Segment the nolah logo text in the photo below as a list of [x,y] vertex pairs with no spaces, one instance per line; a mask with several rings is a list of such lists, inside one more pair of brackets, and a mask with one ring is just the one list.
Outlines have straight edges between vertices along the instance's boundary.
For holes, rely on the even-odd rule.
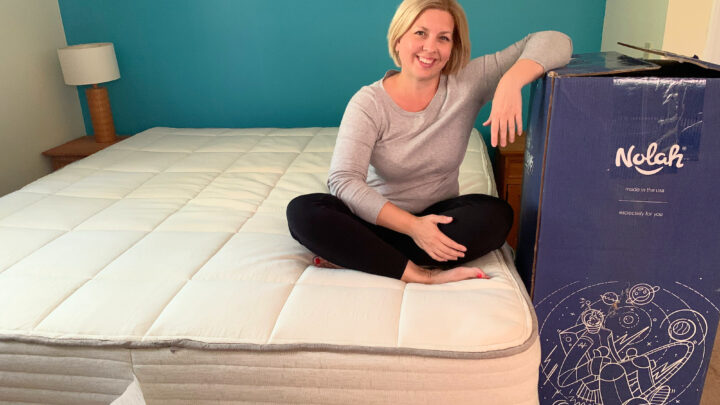
[[[616,155],[615,164],[618,168],[623,164],[629,168],[634,166],[635,170],[644,175],[652,175],[658,173],[666,166],[673,166],[674,163],[678,169],[684,166],[682,162],[683,154],[679,153],[680,149],[679,145],[674,145],[669,149],[668,153],[657,153],[658,146],[657,143],[651,143],[648,148],[645,154],[635,152],[635,146],[630,146],[625,152],[624,148],[618,148]],[[646,170],[640,168],[641,165],[651,166],[649,167],[659,166],[659,167]]]

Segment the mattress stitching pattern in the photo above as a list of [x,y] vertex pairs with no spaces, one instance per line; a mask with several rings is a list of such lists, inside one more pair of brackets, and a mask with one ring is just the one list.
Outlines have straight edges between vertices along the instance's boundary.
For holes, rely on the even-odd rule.
[[[176,210],[167,214],[163,220],[158,222],[152,230],[146,232],[144,236],[140,238],[121,252],[117,254],[116,258],[121,256],[126,252],[139,243],[153,231],[159,227],[163,222],[165,220],[184,207],[179,205]],[[61,305],[64,301],[66,299],[70,297],[74,291],[76,291],[89,282],[98,274],[100,274],[107,266],[107,265],[100,268],[93,276],[88,278],[86,282],[76,288],[72,291],[62,300],[57,302],[54,308],[47,312],[46,317],[50,315],[53,310]],[[74,182],[69,184],[56,192],[58,193],[69,188],[73,185],[77,183],[83,179],[79,179]],[[85,221],[81,221],[72,228],[63,233],[63,234],[68,233],[78,227]],[[139,185],[138,188],[151,181],[154,177],[149,177],[146,181]],[[44,317],[38,320],[34,326],[35,329],[45,318]],[[165,134],[156,141],[166,138],[169,134]],[[212,180],[206,184],[203,190],[212,183]],[[222,172],[218,172],[213,179],[221,175]],[[95,170],[94,173],[102,172],[103,168],[99,170]],[[130,190],[124,195],[126,196],[134,191]],[[241,159],[243,155],[239,155],[236,161]],[[114,203],[105,208],[107,209],[114,205]],[[202,193],[201,189],[196,195]],[[63,235],[62,234],[58,236],[58,238]],[[108,265],[112,262],[111,260]],[[119,201],[123,198],[117,200]]]
[[[101,273],[107,266],[107,265],[100,268],[93,276],[88,278],[84,283],[76,288],[67,295],[63,300],[57,302],[57,303],[53,309],[47,312],[46,316],[38,319],[38,320],[33,327],[33,329],[37,327],[45,318],[51,314],[54,309],[58,307],[68,298],[76,291],[81,288],[89,282],[94,279],[96,275]],[[119,257],[127,251],[133,246],[139,243],[148,235],[153,231],[148,231],[143,237],[139,238],[136,242],[129,246],[123,251],[119,253],[115,258]],[[72,228],[63,233],[64,234],[68,233],[76,228],[80,225],[86,221],[81,221]],[[70,184],[59,191],[70,188],[73,185],[82,180],[81,179]],[[150,177],[142,184],[146,184],[154,177]],[[104,208],[106,209],[110,208],[114,203]],[[95,173],[101,172],[103,170],[96,170]],[[128,191],[125,195],[130,193],[133,191]],[[160,221],[155,228],[161,223]],[[168,217],[173,214],[171,212]],[[111,260],[108,264],[113,262]],[[63,235],[59,235],[59,237]]]

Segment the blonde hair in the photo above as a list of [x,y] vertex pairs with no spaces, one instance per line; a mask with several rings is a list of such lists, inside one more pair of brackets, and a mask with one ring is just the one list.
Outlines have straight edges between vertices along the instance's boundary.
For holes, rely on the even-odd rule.
[[454,23],[452,50],[449,59],[442,72],[451,75],[466,66],[470,59],[471,44],[469,38],[469,30],[466,16],[462,7],[454,0],[404,0],[399,6],[390,24],[387,37],[390,56],[398,67],[401,67],[399,56],[395,48],[399,40],[411,27],[420,14],[429,9],[434,9],[446,11],[453,17]]

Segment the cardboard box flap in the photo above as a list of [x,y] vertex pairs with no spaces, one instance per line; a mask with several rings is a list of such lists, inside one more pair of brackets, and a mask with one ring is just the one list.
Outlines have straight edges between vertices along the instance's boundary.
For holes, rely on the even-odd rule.
[[648,49],[624,43],[618,41],[618,44],[626,47],[662,56],[668,59],[684,63],[691,63],[700,67],[713,70],[720,71],[720,66],[712,63],[701,60],[695,57],[689,57],[682,55],[676,54],[671,52],[654,49]]
[[617,52],[599,52],[597,53],[575,54],[569,63],[565,67],[549,72],[548,75],[554,77],[595,76],[659,69],[659,65],[646,61],[633,58]]

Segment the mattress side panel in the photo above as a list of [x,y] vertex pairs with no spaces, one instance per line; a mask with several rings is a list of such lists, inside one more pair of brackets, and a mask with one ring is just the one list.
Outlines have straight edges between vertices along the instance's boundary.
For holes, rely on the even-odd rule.
[[296,403],[398,404],[432,404],[443,403],[466,404],[537,404],[538,365],[540,358],[539,344],[536,337],[534,341],[525,351],[501,358],[464,360],[405,356],[297,351],[279,352],[224,352],[187,349],[136,349],[132,351],[134,369],[147,403],[180,403],[184,401],[199,403],[222,400],[243,402]]
[[77,404],[107,404],[123,394],[133,380],[130,350],[119,348],[106,348],[62,347],[14,342],[0,342],[0,402],[7,401],[12,403]]

